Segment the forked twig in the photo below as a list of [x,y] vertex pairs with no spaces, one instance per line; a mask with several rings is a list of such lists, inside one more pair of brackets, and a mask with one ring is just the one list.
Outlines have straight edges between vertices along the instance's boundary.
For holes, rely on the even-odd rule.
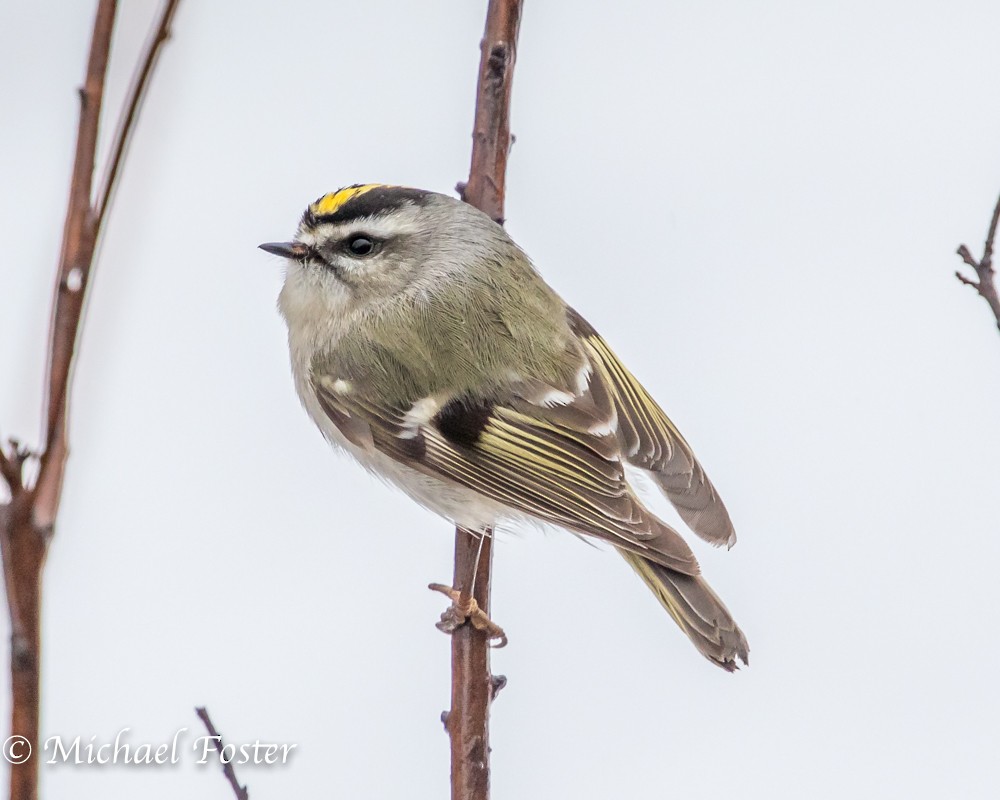
[[1000,221],[1000,198],[998,198],[989,227],[984,246],[982,258],[977,261],[972,255],[968,247],[963,244],[957,249],[957,253],[965,263],[975,271],[978,281],[967,278],[958,271],[954,273],[960,282],[973,288],[986,300],[994,315],[999,330],[1000,328],[1000,300],[995,281],[995,271],[992,264],[992,260],[995,238],[998,225]]
[[[84,84],[80,90],[80,114],[70,189],[50,322],[47,377],[45,385],[43,445],[33,457],[14,440],[0,443],[0,474],[9,489],[10,501],[0,507],[0,550],[12,629],[11,688],[11,735],[23,737],[37,753],[39,721],[40,619],[40,592],[42,569],[58,511],[68,454],[67,426],[72,368],[98,237],[144,94],[179,0],[166,0],[138,65],[137,76],[128,94],[101,190],[94,198],[93,181],[100,119],[117,4],[116,0],[99,0],[91,41]],[[10,797],[15,800],[35,800],[38,794],[38,757],[10,766]],[[30,458],[37,458],[37,470],[34,474],[24,468]]]

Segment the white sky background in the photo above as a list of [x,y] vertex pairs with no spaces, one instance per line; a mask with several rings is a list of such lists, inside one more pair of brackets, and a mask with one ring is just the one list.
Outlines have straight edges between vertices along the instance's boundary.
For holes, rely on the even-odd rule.
[[[991,2],[679,3],[527,3],[515,81],[507,225],[548,280],[603,333],[686,433],[730,507],[741,541],[730,553],[695,544],[707,576],[743,626],[752,647],[752,667],[730,676],[704,662],[621,559],[560,532],[503,537],[497,551],[493,613],[512,640],[492,661],[510,679],[492,712],[494,797],[986,798],[996,791],[998,528],[1000,341],[985,303],[952,277],[961,241],[978,253],[1000,184],[999,5]],[[344,183],[382,181],[447,191],[466,176],[484,2],[183,2],[148,98],[103,242],[74,389],[70,471],[45,578],[43,734],[108,739],[128,725],[132,743],[202,735],[191,707],[206,703],[227,740],[299,743],[289,766],[238,770],[254,797],[446,797],[449,747],[437,716],[449,703],[449,641],[432,626],[445,605],[425,584],[451,577],[452,529],[329,451],[295,399],[276,300],[282,267],[255,245],[290,236],[306,203]],[[4,434],[37,437],[45,333],[94,2],[3,2],[0,29],[0,242],[0,425]],[[42,767],[45,797],[229,798],[222,776],[184,763],[182,767]],[[109,108],[116,109],[155,3],[124,2],[111,69]]]

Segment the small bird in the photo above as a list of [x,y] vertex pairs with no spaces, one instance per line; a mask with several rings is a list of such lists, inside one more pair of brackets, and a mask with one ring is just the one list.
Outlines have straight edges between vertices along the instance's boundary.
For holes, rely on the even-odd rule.
[[729,672],[748,661],[748,643],[725,606],[701,576],[697,559],[679,533],[646,508],[629,481],[626,467],[647,472],[696,534],[714,545],[734,545],[735,532],[724,504],[680,432],[594,329],[550,288],[500,224],[467,203],[435,192],[378,184],[356,184],[323,196],[306,209],[293,241],[259,245],[263,250],[289,260],[278,306],[287,324],[292,370],[300,401],[326,438],[365,467],[456,525],[484,536],[499,523],[529,519],[612,543],[704,656]]

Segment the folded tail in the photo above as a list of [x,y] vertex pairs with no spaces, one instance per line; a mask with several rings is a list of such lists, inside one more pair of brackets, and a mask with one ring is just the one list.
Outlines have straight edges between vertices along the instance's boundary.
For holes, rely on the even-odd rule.
[[722,602],[701,577],[682,574],[627,551],[618,550],[654,593],[660,602],[703,655],[717,665],[730,672],[738,668],[737,659],[748,665],[749,647],[745,637]]

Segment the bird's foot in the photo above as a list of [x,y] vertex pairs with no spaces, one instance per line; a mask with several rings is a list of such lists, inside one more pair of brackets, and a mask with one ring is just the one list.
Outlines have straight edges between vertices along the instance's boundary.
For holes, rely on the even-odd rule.
[[486,633],[491,647],[502,648],[507,644],[507,636],[501,627],[492,621],[480,607],[474,598],[470,596],[463,598],[460,592],[447,585],[432,583],[428,588],[448,596],[453,603],[441,616],[441,620],[435,625],[438,629],[446,633],[452,633],[459,627],[468,622],[475,628]]

